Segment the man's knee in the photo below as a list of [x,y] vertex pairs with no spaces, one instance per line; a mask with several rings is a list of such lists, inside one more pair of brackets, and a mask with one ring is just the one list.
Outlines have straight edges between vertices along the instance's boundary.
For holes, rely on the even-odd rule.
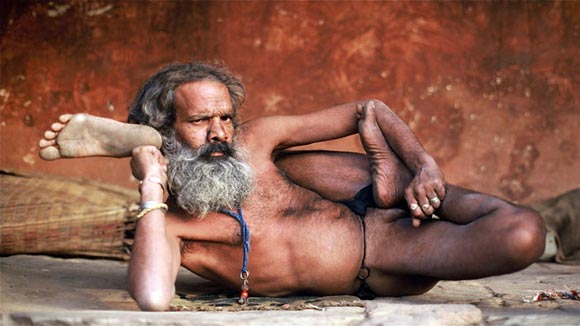
[[513,263],[515,267],[522,268],[526,267],[537,260],[543,254],[545,243],[545,233],[546,235],[545,225],[541,217],[534,211],[530,209],[521,207],[515,207],[509,217],[505,217],[510,220],[510,225],[506,240],[507,244],[506,252]]

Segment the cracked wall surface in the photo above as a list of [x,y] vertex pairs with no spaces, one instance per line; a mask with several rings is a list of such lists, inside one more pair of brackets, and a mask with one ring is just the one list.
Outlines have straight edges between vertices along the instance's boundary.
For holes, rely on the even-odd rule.
[[[162,66],[175,61],[221,59],[242,77],[250,95],[241,114],[243,119],[264,115],[308,112],[334,104],[364,98],[378,98],[385,102],[405,120],[440,164],[450,182],[527,204],[580,186],[580,64],[580,3],[567,1],[533,2],[516,1],[502,2],[276,2],[98,1],[66,0],[57,2],[35,1],[3,1],[0,5],[0,96],[1,168],[84,177],[134,187],[126,160],[97,159],[74,161],[42,162],[37,155],[37,142],[45,129],[63,112],[82,112],[122,120],[126,119],[128,105],[143,81]],[[333,149],[362,150],[355,136],[325,145]]]

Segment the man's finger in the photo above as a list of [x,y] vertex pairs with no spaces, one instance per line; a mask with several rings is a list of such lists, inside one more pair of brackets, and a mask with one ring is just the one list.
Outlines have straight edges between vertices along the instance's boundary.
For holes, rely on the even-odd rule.
[[434,210],[434,208],[428,201],[424,201],[420,203],[420,207],[425,216],[429,216],[433,214]]
[[437,195],[441,201],[443,201],[446,195],[446,190],[445,185],[442,185],[438,187],[434,190],[436,191]]
[[430,192],[433,194],[429,195],[428,196],[428,200],[430,205],[435,209],[439,208],[441,204],[441,200],[435,191]]
[[411,202],[410,204],[409,202],[409,208],[413,215],[415,215],[415,214],[419,209],[419,204],[415,202]]
[[416,218],[412,218],[412,223],[413,227],[419,227],[421,223],[421,220]]
[[425,200],[425,196],[418,195],[417,193],[418,191],[413,186],[409,186],[406,190],[405,195],[412,217],[419,219],[424,219],[426,218],[421,207],[421,200]]
[[420,203],[415,202],[411,202],[409,205],[409,208],[411,213],[411,217],[418,220],[425,219],[428,217],[425,215]]
[[416,200],[421,209],[425,214],[426,215],[430,215],[425,211],[429,211],[430,204],[428,200],[428,194],[427,196],[428,190],[425,184],[421,183],[417,183],[414,188],[414,197]]
[[356,113],[357,117],[359,120],[364,118],[364,112],[362,104],[357,104],[356,107]]

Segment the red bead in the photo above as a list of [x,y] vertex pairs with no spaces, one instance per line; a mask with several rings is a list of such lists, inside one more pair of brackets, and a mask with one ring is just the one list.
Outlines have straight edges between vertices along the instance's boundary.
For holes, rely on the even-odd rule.
[[247,291],[242,291],[241,294],[241,298],[246,299],[248,298],[249,294]]

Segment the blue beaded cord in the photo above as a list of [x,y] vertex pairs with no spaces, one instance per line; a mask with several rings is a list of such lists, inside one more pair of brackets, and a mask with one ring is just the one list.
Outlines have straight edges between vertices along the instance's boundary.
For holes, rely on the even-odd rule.
[[[247,267],[248,263],[248,259],[250,247],[250,232],[249,228],[246,223],[243,216],[241,207],[238,207],[238,213],[225,209],[219,210],[223,213],[227,214],[232,217],[238,221],[241,227],[241,233],[243,248],[243,256],[242,267],[240,272],[240,276],[242,280],[242,292],[245,292],[247,295],[247,286],[249,273]],[[240,299],[240,303],[246,303],[248,297],[244,298],[243,295]]]

